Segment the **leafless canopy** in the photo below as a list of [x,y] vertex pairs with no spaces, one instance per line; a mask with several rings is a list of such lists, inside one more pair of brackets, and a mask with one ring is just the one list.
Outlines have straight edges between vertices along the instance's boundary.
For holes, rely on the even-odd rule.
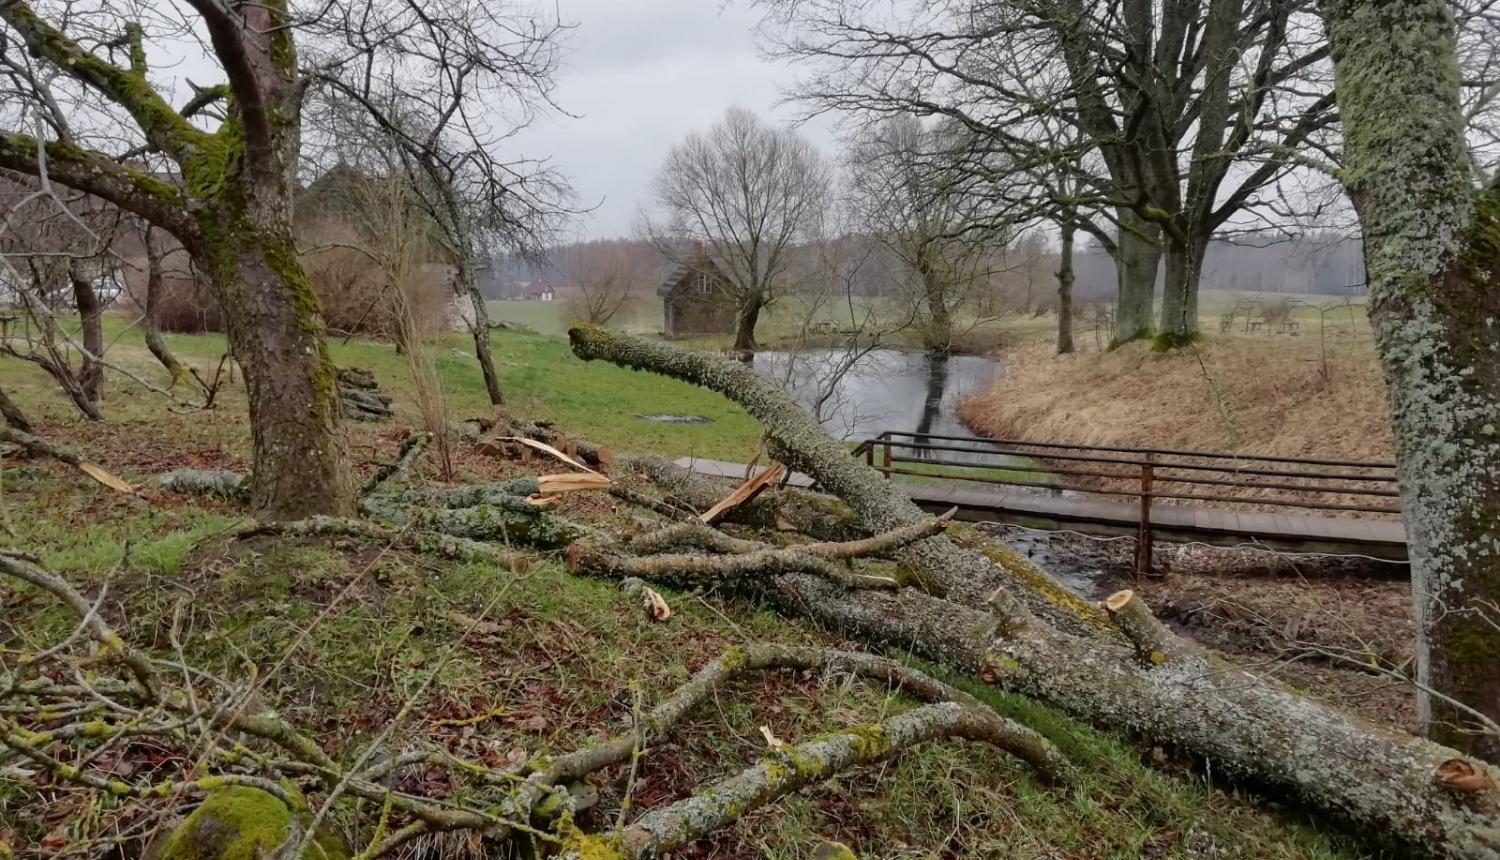
[[794,249],[820,231],[830,186],[829,168],[810,143],[791,131],[771,126],[746,109],[732,108],[705,134],[693,134],[671,150],[652,189],[663,218],[648,225],[655,244],[671,257],[683,258],[682,239],[700,240],[725,277],[739,313],[735,348],[754,349],[754,326],[762,309],[774,299],[779,280],[788,269]]

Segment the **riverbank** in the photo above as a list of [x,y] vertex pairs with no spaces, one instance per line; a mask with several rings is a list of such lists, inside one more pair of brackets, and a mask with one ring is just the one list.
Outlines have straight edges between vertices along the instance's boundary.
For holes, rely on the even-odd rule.
[[1411,686],[1388,674],[1410,661],[1415,634],[1410,591],[1401,566],[1353,557],[1289,556],[1268,551],[1157,543],[1153,561],[1154,576],[1135,577],[1135,541],[1128,538],[1099,539],[1066,532],[1041,532],[1008,525],[992,525],[985,529],[1076,592],[1095,602],[1120,589],[1133,589],[1161,620],[1178,633],[1200,641],[1243,665],[1370,720],[1416,730],[1415,702]]
[[1379,460],[1393,456],[1385,388],[1368,335],[1325,340],[1315,337],[1211,335],[1195,348],[1165,354],[1152,352],[1148,343],[1130,344],[1114,351],[1058,356],[1049,340],[1027,338],[1005,352],[1005,375],[986,390],[961,399],[956,408],[961,419],[979,435],[1099,445],[1208,450],[1264,455]]

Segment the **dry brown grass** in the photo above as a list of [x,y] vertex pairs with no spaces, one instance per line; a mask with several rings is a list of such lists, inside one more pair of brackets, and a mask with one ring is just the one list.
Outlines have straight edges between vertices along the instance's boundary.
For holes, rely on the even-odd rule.
[[962,400],[957,408],[964,422],[985,435],[1088,444],[1228,451],[1250,454],[1351,459],[1389,459],[1393,455],[1385,390],[1369,336],[1333,338],[1327,344],[1327,380],[1323,374],[1322,347],[1317,336],[1283,337],[1214,335],[1192,350],[1155,355],[1146,344],[1133,344],[1112,352],[1056,357],[1049,342],[1027,341],[1007,352],[1006,377],[990,389]]

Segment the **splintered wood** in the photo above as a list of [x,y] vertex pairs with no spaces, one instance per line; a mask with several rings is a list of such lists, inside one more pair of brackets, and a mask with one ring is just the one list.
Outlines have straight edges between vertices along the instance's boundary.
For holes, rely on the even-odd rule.
[[49,442],[33,435],[8,427],[0,426],[0,441],[6,442],[20,446],[33,452],[54,458],[73,466],[98,483],[121,493],[133,494],[136,490],[123,480],[69,448]]
[[[510,445],[522,446],[518,450],[525,453],[528,449],[543,453],[579,470],[597,475],[601,473],[588,466],[571,454],[551,445],[529,438],[517,436],[497,437],[480,443],[475,448],[480,453],[493,456],[509,456],[511,451]],[[607,465],[609,455],[601,450],[600,463]]]
[[776,464],[743,483],[731,494],[698,517],[701,521],[708,524],[714,524],[725,515],[739,506],[752,500],[768,487],[779,479],[786,469],[780,464]]

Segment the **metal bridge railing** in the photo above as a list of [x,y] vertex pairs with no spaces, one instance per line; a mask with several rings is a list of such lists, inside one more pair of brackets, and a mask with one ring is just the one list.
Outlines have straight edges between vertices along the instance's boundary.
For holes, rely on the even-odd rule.
[[887,431],[858,445],[853,453],[884,474],[1135,498],[1140,501],[1140,568],[1149,567],[1151,506],[1158,500],[1343,512],[1391,517],[1400,514],[1393,462],[1235,454],[1221,452],[1090,445]]

